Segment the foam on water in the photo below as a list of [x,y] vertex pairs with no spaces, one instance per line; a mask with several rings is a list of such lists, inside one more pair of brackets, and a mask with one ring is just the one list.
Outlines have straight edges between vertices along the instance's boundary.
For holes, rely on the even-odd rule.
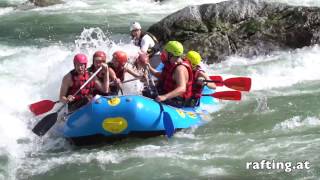
[[247,76],[252,78],[252,90],[270,90],[274,88],[289,87],[293,85],[307,81],[316,80],[320,80],[320,71],[317,69],[320,65],[320,61],[317,59],[320,55],[320,48],[317,44],[316,46],[308,47],[292,51],[277,52],[271,55],[265,56],[259,56],[251,58],[242,58],[235,56],[229,58],[228,60],[217,65],[213,65],[212,68],[216,73],[224,75],[225,78],[235,76]]
[[296,6],[320,6],[320,2],[319,1],[311,0],[268,0],[266,1],[273,2],[279,2],[288,4]]
[[[43,88],[54,82],[52,75],[52,71],[54,71],[55,65],[59,64],[60,58],[69,52],[60,47],[54,47],[40,49],[31,47],[23,47],[17,48],[1,45],[0,50],[5,55],[0,57],[0,78],[1,91],[0,102],[0,111],[3,121],[0,121],[0,149],[1,149],[8,153],[10,175],[14,175],[16,170],[25,154],[25,152],[28,148],[24,143],[20,144],[19,139],[28,139],[34,136],[33,134],[32,136],[29,125],[36,120],[32,118],[32,114],[28,112],[27,105],[37,100],[42,96],[47,94],[54,93],[57,89],[49,89]],[[48,61],[48,56],[51,59]]]
[[305,128],[309,128],[320,127],[320,119],[317,117],[309,117],[303,118],[299,116],[295,116],[293,117],[278,124],[277,123],[273,129],[273,130],[277,131],[278,130],[293,130]]
[[210,167],[204,167],[199,170],[200,171],[200,175],[203,176],[209,176],[210,178],[210,174],[212,177],[212,175],[216,176],[219,175],[223,175],[227,174],[225,170],[221,168],[219,168],[212,166],[208,166]]
[[21,174],[32,175],[42,174],[47,172],[55,168],[68,164],[89,164],[93,162],[98,163],[98,165],[102,167],[109,164],[118,164],[131,159],[136,158],[150,159],[155,158],[161,158],[168,157],[183,160],[204,160],[202,153],[198,156],[191,155],[187,152],[186,154],[180,151],[182,145],[144,145],[131,149],[119,149],[117,148],[109,150],[90,151],[72,152],[69,151],[60,153],[58,156],[48,157],[43,160],[41,156],[39,157],[32,157],[32,160],[28,161],[24,161],[21,165],[19,170]]
[[12,7],[7,7],[5,8],[0,8],[0,16],[5,15],[13,11],[15,9]]
[[104,151],[90,152],[74,153],[76,152],[71,153],[70,151],[63,153],[59,154],[57,157],[45,158],[45,160],[41,159],[41,157],[37,158],[32,158],[32,161],[25,161],[20,168],[21,174],[25,173],[28,175],[35,175],[45,173],[50,170],[63,165],[70,164],[88,164],[94,162],[98,162],[101,164],[108,164],[112,163],[116,164],[124,160],[124,156],[120,156],[124,153],[122,153],[116,150],[112,150],[114,151]]

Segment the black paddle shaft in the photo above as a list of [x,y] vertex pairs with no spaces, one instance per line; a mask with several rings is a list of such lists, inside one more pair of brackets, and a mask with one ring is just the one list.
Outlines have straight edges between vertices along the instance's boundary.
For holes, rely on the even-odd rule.
[[64,104],[64,105],[60,107],[57,111],[46,116],[38,122],[34,128],[32,130],[36,135],[41,136],[42,136],[47,133],[47,132],[56,122],[58,117],[58,113],[68,104]]

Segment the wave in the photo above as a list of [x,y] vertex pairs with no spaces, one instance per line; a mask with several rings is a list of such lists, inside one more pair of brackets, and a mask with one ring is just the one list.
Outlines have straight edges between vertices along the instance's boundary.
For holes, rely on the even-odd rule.
[[[0,121],[0,147],[7,155],[12,163],[12,168],[17,163],[21,163],[19,159],[24,157],[25,150],[35,147],[39,142],[33,142],[34,139],[38,139],[30,130],[40,117],[35,118],[28,110],[28,104],[44,99],[57,99],[61,82],[63,76],[73,68],[73,56],[77,53],[81,52],[87,54],[89,58],[89,64],[92,64],[92,55],[97,50],[106,50],[110,61],[115,50],[123,50],[127,52],[131,60],[135,59],[138,49],[131,44],[111,41],[99,28],[89,28],[84,30],[71,48],[69,45],[59,44],[51,45],[46,47],[26,46],[16,47],[0,44],[0,83],[1,87],[0,94],[0,111],[3,121]],[[139,82],[127,83],[124,88],[128,89],[125,93],[132,93],[138,90],[139,86]],[[41,144],[45,146],[51,147],[50,143],[46,145]],[[19,141],[27,141],[24,143],[20,144]]]
[[4,8],[0,8],[0,16],[8,14],[14,11],[14,8],[12,7],[6,7]]
[[225,77],[238,76],[248,76],[252,78],[252,90],[270,90],[276,88],[285,87],[289,87],[299,83],[303,83],[307,81],[316,81],[320,80],[320,72],[318,69],[320,66],[320,61],[317,60],[320,55],[320,48],[317,44],[316,46],[307,47],[300,49],[290,51],[286,51],[274,52],[273,54],[266,56],[258,56],[251,58],[246,58],[234,56],[231,57],[226,61],[219,64],[211,65],[213,72],[220,74],[225,74]]
[[303,118],[299,116],[295,116],[293,117],[278,124],[277,123],[273,129],[273,130],[277,131],[278,130],[292,130],[308,128],[320,127],[320,119],[317,117],[309,117]]

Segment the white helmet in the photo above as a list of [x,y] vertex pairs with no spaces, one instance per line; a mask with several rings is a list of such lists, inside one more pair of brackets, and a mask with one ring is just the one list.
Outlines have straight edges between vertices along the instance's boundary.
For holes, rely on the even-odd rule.
[[130,31],[136,30],[140,30],[141,29],[141,25],[137,22],[133,22],[130,27]]

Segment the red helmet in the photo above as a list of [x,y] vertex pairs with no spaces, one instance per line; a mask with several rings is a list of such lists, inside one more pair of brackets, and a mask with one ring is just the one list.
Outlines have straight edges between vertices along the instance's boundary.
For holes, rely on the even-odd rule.
[[113,53],[113,58],[115,58],[119,63],[119,64],[123,65],[127,62],[128,58],[126,53],[122,51],[117,51]]
[[106,55],[104,51],[96,51],[93,56],[93,58],[97,57],[101,57],[103,61],[106,61]]
[[139,53],[138,62],[138,63],[143,64],[145,64],[149,62],[149,58],[147,54],[145,53]]
[[74,56],[74,60],[73,60],[75,64],[76,62],[82,64],[87,64],[88,61],[86,55],[81,53],[79,53]]

